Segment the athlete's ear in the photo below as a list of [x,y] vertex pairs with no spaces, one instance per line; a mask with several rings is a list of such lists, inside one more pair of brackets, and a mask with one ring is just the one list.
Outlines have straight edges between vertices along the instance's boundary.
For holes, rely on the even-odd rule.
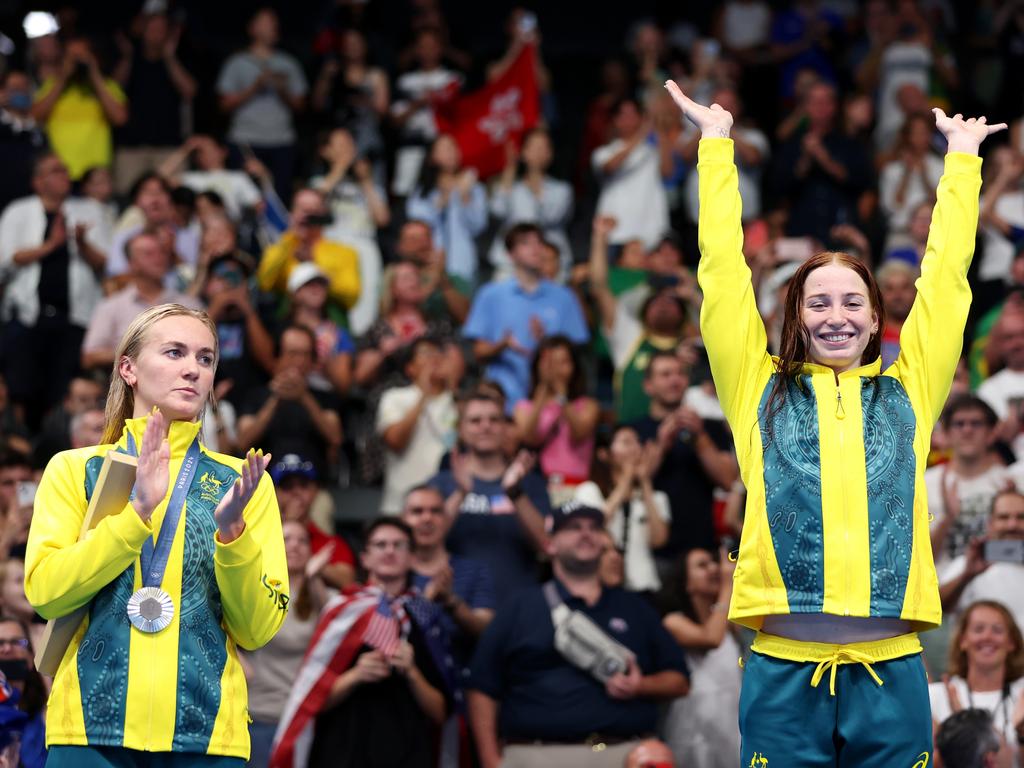
[[137,373],[135,363],[129,356],[123,355],[118,363],[118,374],[127,386],[131,387],[135,386],[137,379]]

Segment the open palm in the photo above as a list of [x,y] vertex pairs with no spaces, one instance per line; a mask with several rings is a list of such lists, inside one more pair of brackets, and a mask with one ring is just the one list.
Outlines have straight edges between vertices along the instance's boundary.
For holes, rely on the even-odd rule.
[[[246,456],[241,471],[241,476],[237,479],[218,505],[214,513],[215,521],[222,534],[232,534],[231,539],[241,531],[236,530],[242,523],[242,515],[271,459],[271,454],[264,455],[261,451],[250,450]],[[222,535],[220,539],[224,540],[226,536]]]
[[733,116],[727,111],[717,104],[706,107],[697,103],[684,94],[675,81],[667,80],[665,86],[676,104],[691,122],[701,129],[702,135],[706,137],[718,137],[727,138],[733,123]]

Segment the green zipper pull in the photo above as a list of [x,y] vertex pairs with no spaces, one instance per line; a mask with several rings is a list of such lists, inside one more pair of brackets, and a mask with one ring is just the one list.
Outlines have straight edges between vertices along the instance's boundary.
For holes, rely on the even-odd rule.
[[839,419],[844,419],[846,414],[842,401],[841,391],[837,386],[837,400],[836,417]]

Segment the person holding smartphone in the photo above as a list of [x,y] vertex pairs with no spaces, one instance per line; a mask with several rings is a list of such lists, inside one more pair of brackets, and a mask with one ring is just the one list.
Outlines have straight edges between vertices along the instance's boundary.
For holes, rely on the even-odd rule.
[[1007,607],[1018,624],[1024,626],[1024,590],[1020,589],[1024,581],[1024,495],[1012,488],[998,493],[993,498],[984,536],[972,539],[964,553],[952,560],[940,574],[940,592],[943,610],[957,615],[967,606],[978,600],[996,600]]
[[822,252],[807,259],[795,272],[787,295],[779,355],[771,356],[744,255],[740,197],[730,131],[734,118],[719,105],[701,106],[670,81],[665,84],[680,108],[702,132],[699,148],[701,327],[719,399],[736,439],[737,458],[748,495],[729,618],[758,631],[745,671],[740,701],[741,765],[888,767],[931,764],[932,732],[926,676],[917,631],[934,628],[942,621],[938,585],[929,542],[927,496],[923,479],[932,427],[942,410],[958,363],[971,296],[967,273],[974,247],[981,180],[979,149],[986,137],[1007,127],[934,110],[937,128],[947,138],[948,148],[915,305],[902,327],[898,360],[882,371],[880,353],[885,312],[877,282],[861,260],[842,252]]
[[[72,639],[55,674],[46,723],[49,768],[104,766],[241,768],[250,753],[246,686],[238,648],[256,649],[268,642],[283,624],[289,601],[288,575],[279,509],[271,480],[263,475],[271,457],[251,450],[243,460],[210,451],[200,442],[201,415],[211,395],[219,351],[215,326],[205,313],[170,304],[145,310],[132,322],[118,345],[106,407],[106,428],[101,445],[60,452],[50,460],[39,484],[37,507],[29,533],[24,580],[26,597],[41,615],[52,620],[87,606],[87,621]],[[101,519],[84,539],[79,536],[106,455],[113,450],[138,457],[134,492],[122,509]]]
[[311,188],[301,188],[293,196],[289,227],[278,241],[265,249],[256,274],[259,290],[276,293],[283,298],[288,294],[288,278],[297,265],[304,262],[313,262],[327,275],[329,297],[336,306],[346,312],[354,306],[362,291],[358,251],[351,246],[329,240],[324,235],[324,227],[331,224],[333,217],[328,213],[324,196],[321,192]]

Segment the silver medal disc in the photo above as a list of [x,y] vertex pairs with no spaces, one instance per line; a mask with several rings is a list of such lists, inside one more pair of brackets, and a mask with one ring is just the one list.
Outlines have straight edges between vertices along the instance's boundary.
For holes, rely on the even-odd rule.
[[145,633],[157,633],[169,626],[174,615],[174,604],[172,598],[162,589],[155,587],[143,587],[137,591],[129,598],[126,609],[129,620],[133,626]]

